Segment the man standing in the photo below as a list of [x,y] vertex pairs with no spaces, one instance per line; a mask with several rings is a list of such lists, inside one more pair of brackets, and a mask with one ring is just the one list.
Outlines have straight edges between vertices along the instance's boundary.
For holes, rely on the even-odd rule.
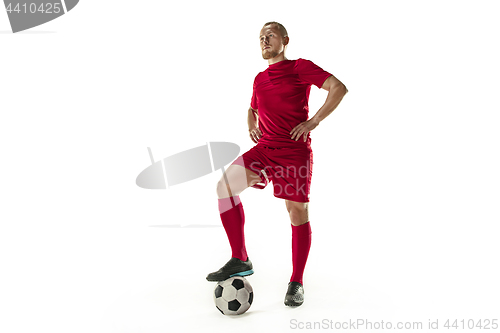
[[[253,266],[246,252],[244,233],[244,213],[239,194],[248,187],[263,188],[272,180],[275,197],[284,199],[290,217],[292,230],[292,254],[293,272],[289,282],[284,303],[288,306],[299,306],[304,302],[303,274],[311,243],[311,230],[308,215],[309,194],[312,172],[313,156],[311,146],[310,132],[337,107],[348,90],[342,82],[310,61],[305,59],[289,60],[285,57],[285,50],[290,40],[285,27],[278,22],[267,22],[260,31],[260,42],[262,57],[268,61],[269,67],[255,77],[253,88],[253,94],[248,112],[249,136],[257,145],[236,159],[224,173],[217,185],[217,191],[220,216],[232,249],[232,257],[223,267],[207,276],[207,281],[223,281],[232,276],[245,276],[253,274]],[[308,119],[308,101],[310,89],[313,84],[329,92],[324,104],[312,118]]]

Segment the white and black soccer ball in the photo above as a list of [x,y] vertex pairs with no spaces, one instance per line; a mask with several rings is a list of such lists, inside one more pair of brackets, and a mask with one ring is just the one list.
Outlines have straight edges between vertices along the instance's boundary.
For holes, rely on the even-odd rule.
[[253,300],[253,289],[249,282],[243,277],[235,276],[218,283],[214,291],[214,298],[216,307],[223,315],[237,315],[242,314],[250,308]]

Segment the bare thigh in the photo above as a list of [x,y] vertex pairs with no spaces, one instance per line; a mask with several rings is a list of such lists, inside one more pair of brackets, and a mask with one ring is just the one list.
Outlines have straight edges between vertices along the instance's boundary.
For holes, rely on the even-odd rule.
[[225,172],[219,181],[217,185],[217,194],[219,199],[239,195],[242,191],[251,186],[252,186],[261,181],[260,176],[254,172],[239,165],[231,164]]

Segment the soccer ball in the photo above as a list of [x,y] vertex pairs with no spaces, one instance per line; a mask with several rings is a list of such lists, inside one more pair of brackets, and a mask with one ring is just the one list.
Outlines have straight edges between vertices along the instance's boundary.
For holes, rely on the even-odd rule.
[[253,289],[249,282],[244,277],[236,276],[218,283],[214,291],[214,299],[216,307],[223,315],[237,315],[242,314],[250,308],[253,300]]

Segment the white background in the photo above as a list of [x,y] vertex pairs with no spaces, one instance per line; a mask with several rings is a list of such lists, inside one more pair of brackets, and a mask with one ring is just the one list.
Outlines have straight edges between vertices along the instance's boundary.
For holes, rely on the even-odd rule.
[[[417,321],[439,320],[441,328],[446,319],[499,319],[499,249],[499,82],[498,13],[495,1],[264,1],[241,2],[97,1],[83,0],[65,16],[27,31],[12,35],[6,12],[0,10],[0,140],[1,144],[0,323],[0,332],[67,332],[144,333],[206,331],[213,332],[292,332],[291,320],[306,322],[326,320]],[[255,291],[254,303],[246,314],[235,318],[223,316],[214,308],[211,292],[216,284],[205,281],[205,276],[229,260],[230,250],[217,209],[216,187],[221,171],[166,190],[145,190],[134,185],[136,176],[151,163],[146,147],[150,147],[156,160],[213,141],[237,142],[243,152],[254,146],[247,134],[246,118],[254,76],[268,66],[259,53],[258,34],[264,22],[273,20],[284,23],[290,37],[287,59],[307,58],[339,78],[350,90],[338,108],[311,133],[314,155],[310,216],[313,242],[304,278],[306,300],[303,306],[292,310],[282,304],[291,270],[290,227],[284,201],[273,197],[271,186],[263,190],[247,189],[241,196],[246,216],[247,248],[257,273],[248,278]],[[311,117],[323,104],[327,93],[313,86],[310,99]],[[187,228],[191,223],[207,227]]]

